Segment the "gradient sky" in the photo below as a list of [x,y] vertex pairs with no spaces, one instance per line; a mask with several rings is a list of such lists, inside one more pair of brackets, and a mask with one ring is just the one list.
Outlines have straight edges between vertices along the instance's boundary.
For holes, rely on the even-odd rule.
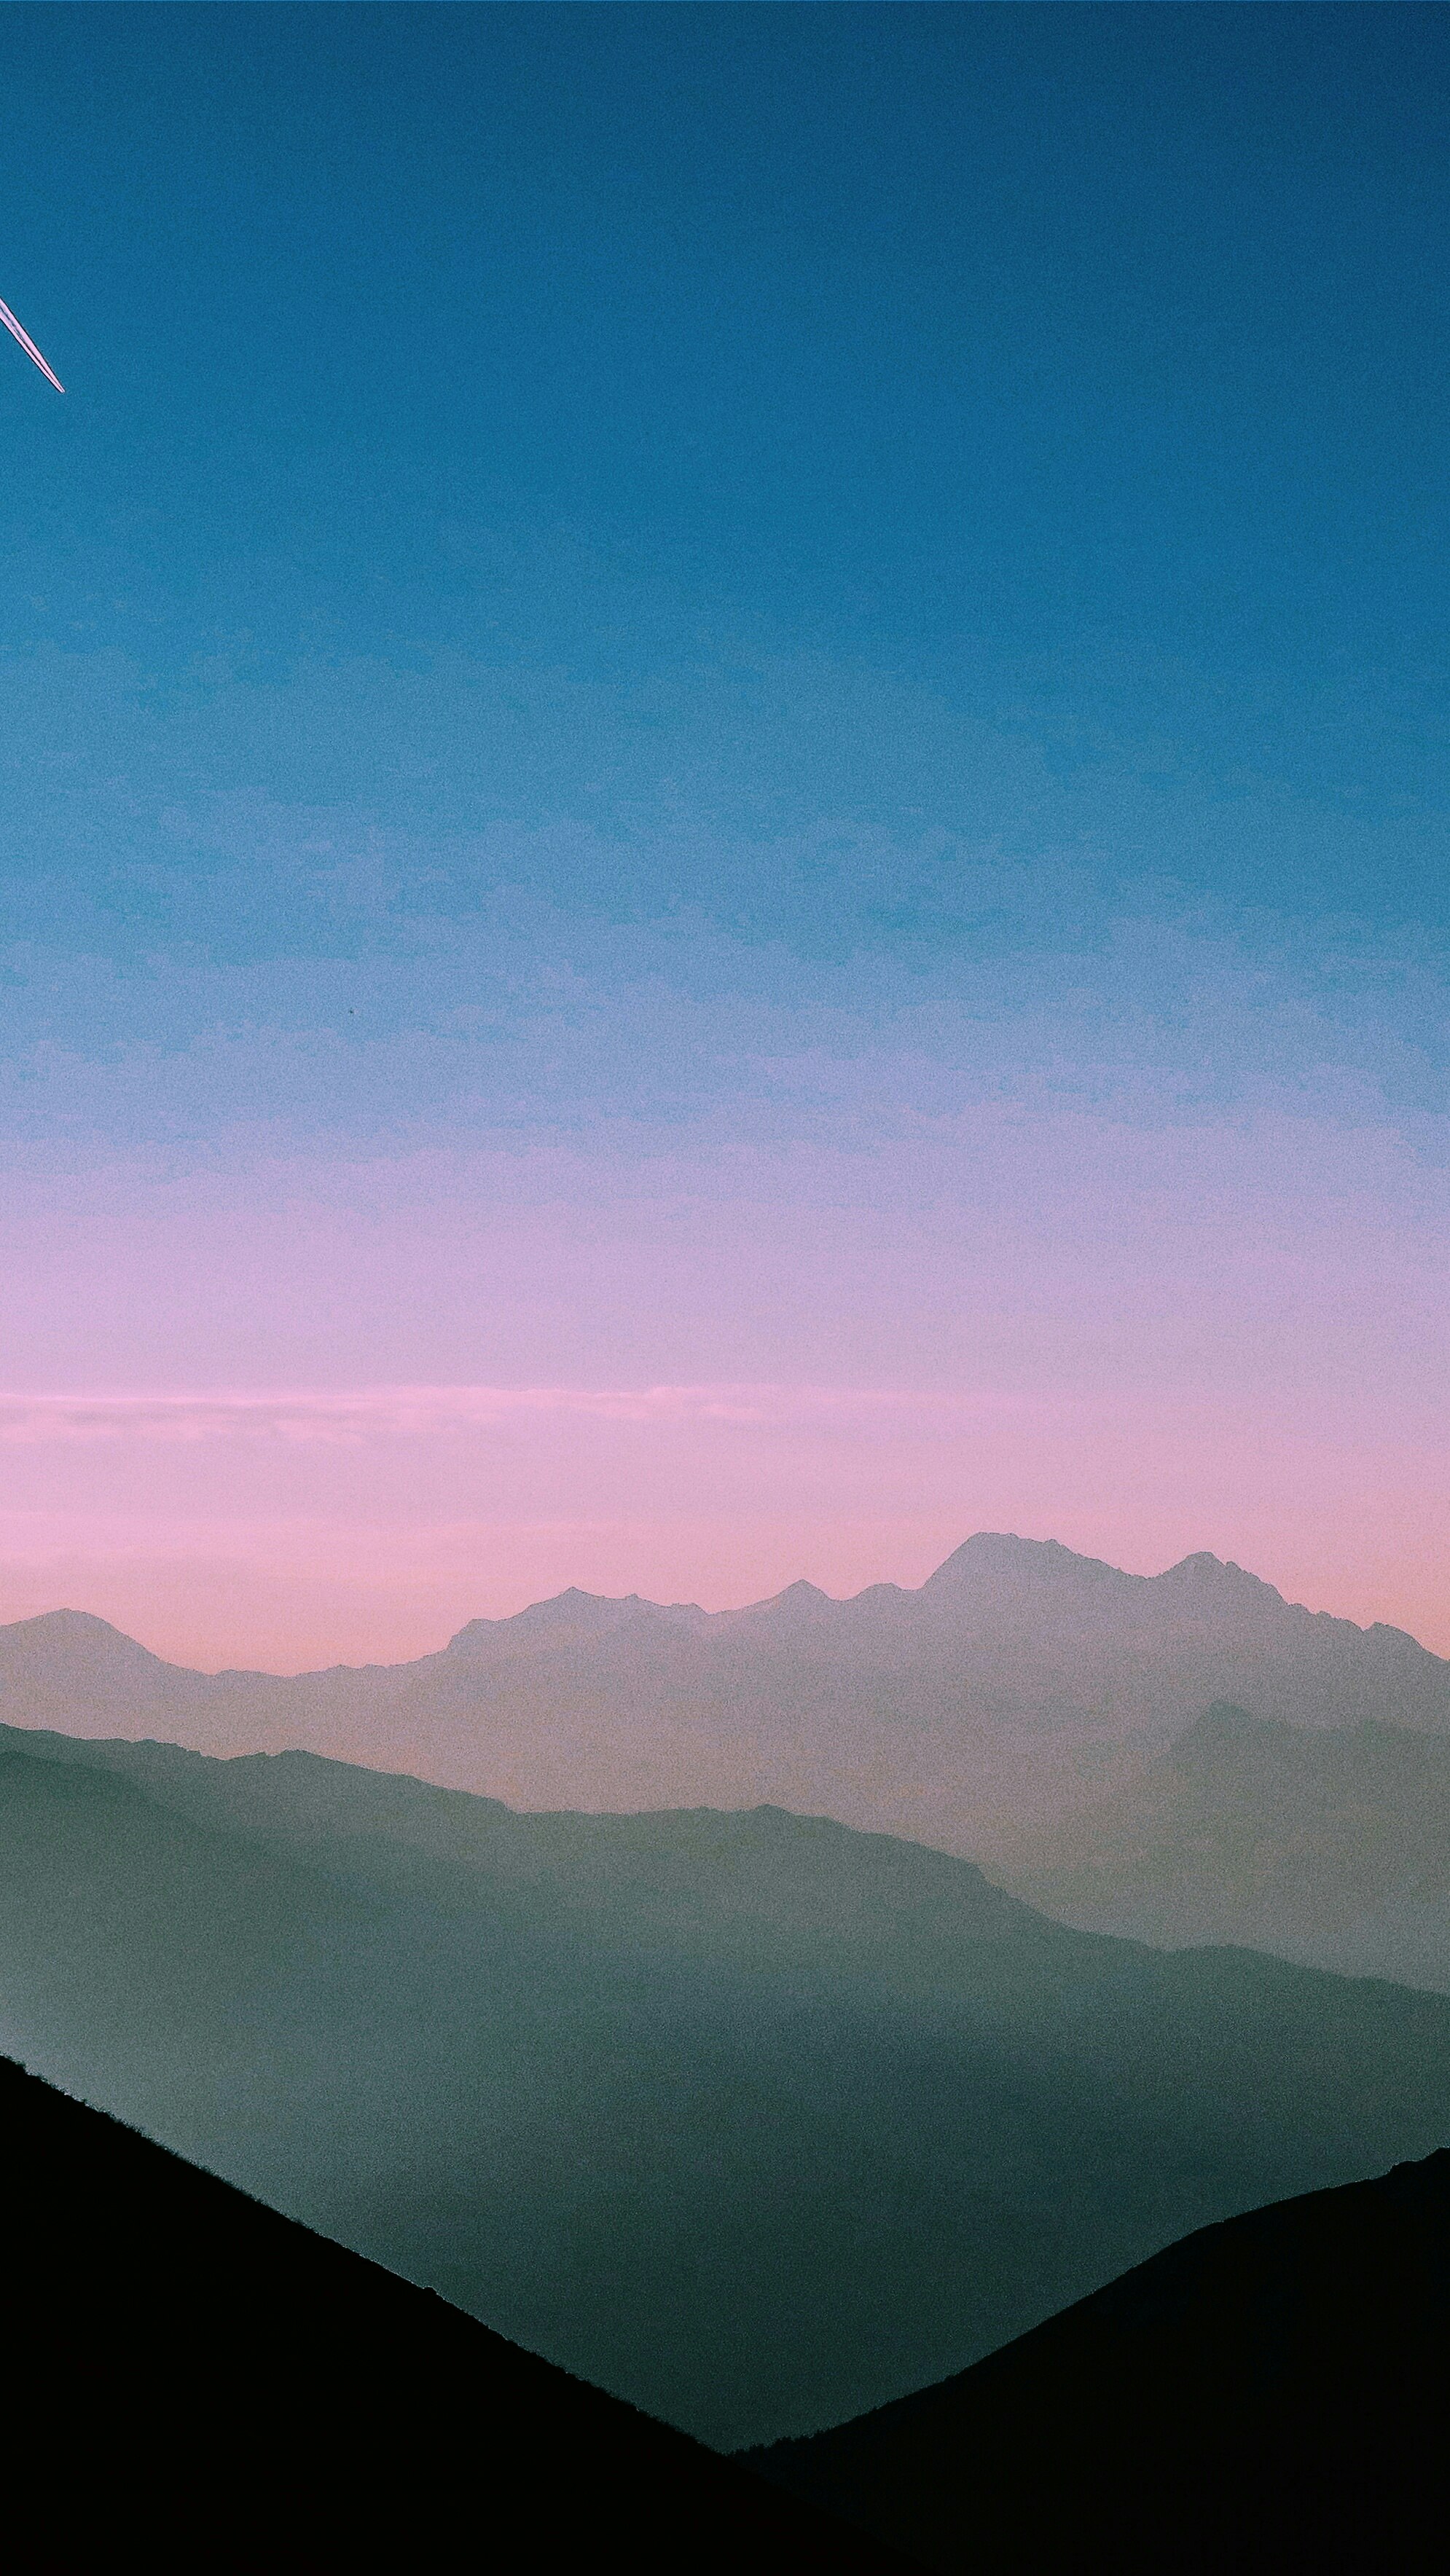
[[70,390],[0,346],[0,1617],[73,1602],[195,1662],[392,1658],[570,1582],[724,1605],[807,1575],[832,1590],[922,1577],[970,1529],[1009,1526],[1149,1571],[1208,1546],[1318,1607],[1395,1620],[1450,1652],[1447,1483],[1447,301],[1450,297],[1450,15],[1400,6],[642,6],[7,6],[1,13],[0,290]]

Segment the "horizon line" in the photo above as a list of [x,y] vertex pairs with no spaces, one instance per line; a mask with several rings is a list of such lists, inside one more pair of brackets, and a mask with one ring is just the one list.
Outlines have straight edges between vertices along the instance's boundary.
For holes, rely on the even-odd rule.
[[[805,1578],[797,1578],[777,1592],[713,1611],[694,1601],[661,1602],[634,1591],[623,1594],[596,1593],[574,1583],[494,1617],[475,1613],[437,1647],[387,1662],[374,1657],[354,1665],[341,1660],[277,1674],[262,1666],[232,1663],[211,1668],[175,1664],[171,1657],[156,1654],[156,1661],[209,1678],[241,1673],[264,1679],[301,1679],[318,1672],[402,1669],[445,1652],[473,1627],[498,1628],[573,1597],[605,1606],[690,1614],[713,1625],[775,1606],[793,1592],[807,1591],[832,1608],[844,1608],[874,1592],[892,1592],[914,1601],[958,1555],[983,1540],[1000,1540],[1028,1552],[1055,1554],[1104,1571],[1134,1585],[1155,1584],[1191,1566],[1211,1566],[1218,1572],[1244,1578],[1284,1607],[1315,1619],[1329,1619],[1365,1637],[1378,1630],[1403,1638],[1437,1662],[1450,1661],[1397,1624],[1378,1620],[1362,1625],[1338,1613],[1311,1610],[1237,1562],[1206,1549],[1192,1550],[1151,1575],[1142,1575],[1071,1548],[1056,1539],[1032,1539],[1015,1532],[978,1529],[956,1544],[917,1587],[877,1580],[849,1594],[833,1595]],[[0,1633],[56,1619],[79,1619],[100,1626],[151,1656],[155,1651],[99,1613],[59,1603],[53,1608],[0,1622]]]

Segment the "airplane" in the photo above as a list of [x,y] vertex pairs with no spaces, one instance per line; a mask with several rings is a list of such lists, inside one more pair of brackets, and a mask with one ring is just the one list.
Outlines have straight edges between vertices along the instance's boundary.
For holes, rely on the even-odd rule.
[[65,389],[55,374],[13,314],[4,303],[0,301],[0,319],[56,390],[63,393]]

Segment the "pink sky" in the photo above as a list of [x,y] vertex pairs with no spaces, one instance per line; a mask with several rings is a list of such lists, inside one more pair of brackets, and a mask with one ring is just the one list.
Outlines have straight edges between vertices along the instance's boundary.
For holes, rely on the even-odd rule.
[[1411,1501],[1433,1478],[1429,1450],[1338,1437],[1333,1415],[1244,1405],[738,1385],[641,1389],[413,1387],[156,1397],[4,1398],[0,1412],[6,1507],[0,1515],[0,1614],[16,1618],[64,1602],[98,1611],[172,1659],[209,1666],[246,1661],[289,1670],[332,1660],[395,1660],[433,1649],[470,1616],[502,1614],[567,1585],[723,1606],[768,1594],[802,1575],[839,1594],[881,1578],[915,1585],[972,1529],[1010,1527],[1149,1573],[1202,1545],[1247,1563],[1295,1599],[1363,1621],[1384,1617],[1450,1651],[1441,1577],[1450,1513]]
[[873,1122],[854,1130],[694,1116],[677,1127],[609,1119],[590,1133],[306,1152],[255,1132],[208,1153],[47,1151],[9,1172],[0,1246],[0,1617],[67,1604],[104,1614],[163,1654],[205,1666],[397,1659],[435,1648],[472,1615],[505,1613],[571,1584],[728,1606],[808,1578],[839,1595],[881,1578],[916,1584],[972,1530],[1009,1528],[1149,1573],[1202,1547],[1240,1562],[1314,1608],[1395,1623],[1450,1653],[1450,1492],[1439,1394],[1450,1377],[1445,1170],[1379,1114],[1271,1099],[1171,1122],[1052,1099],[944,1100],[907,1055],[872,1065]]

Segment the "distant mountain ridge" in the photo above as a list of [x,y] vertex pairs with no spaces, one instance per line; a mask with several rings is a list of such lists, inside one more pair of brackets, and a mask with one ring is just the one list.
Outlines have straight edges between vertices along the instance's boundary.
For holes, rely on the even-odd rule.
[[1105,1778],[1128,1774],[1215,1701],[1233,1700],[1282,1723],[1323,1728],[1374,1722],[1425,1731],[1450,1730],[1450,1665],[1398,1629],[1355,1624],[1291,1604],[1255,1576],[1200,1552],[1154,1577],[1134,1576],[1056,1545],[983,1532],[957,1549],[917,1592],[882,1583],[840,1602],[802,1582],[770,1600],[725,1612],[568,1592],[502,1620],[472,1620],[440,1651],[408,1663],[280,1677],[236,1671],[207,1676],[170,1665],[85,1613],[57,1612],[0,1629],[0,1719],[90,1735],[156,1736],[225,1754],[295,1747],[392,1768],[531,1808],[781,1804],[972,1851],[985,1818],[1061,1811]]
[[1001,1882],[1061,1920],[1170,1947],[1235,1942],[1351,1975],[1379,1975],[1450,1992],[1450,1738],[1365,1722],[1349,1728],[1293,1728],[1222,1703],[1206,1712],[1141,1774],[1046,1831],[1003,1833],[994,1850],[979,1855]]

